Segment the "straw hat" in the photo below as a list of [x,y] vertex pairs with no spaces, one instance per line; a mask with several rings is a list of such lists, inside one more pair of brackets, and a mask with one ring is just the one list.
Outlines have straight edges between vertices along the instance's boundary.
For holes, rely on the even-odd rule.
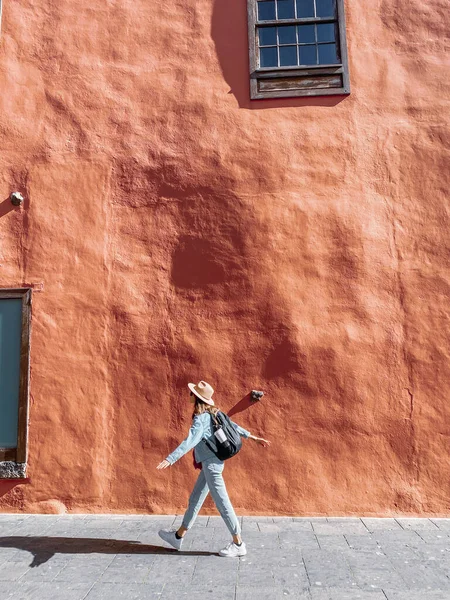
[[211,406],[214,406],[214,400],[213,402],[212,397],[214,390],[208,383],[204,381],[200,381],[198,384],[188,383],[188,386],[192,393],[193,393],[202,401]]

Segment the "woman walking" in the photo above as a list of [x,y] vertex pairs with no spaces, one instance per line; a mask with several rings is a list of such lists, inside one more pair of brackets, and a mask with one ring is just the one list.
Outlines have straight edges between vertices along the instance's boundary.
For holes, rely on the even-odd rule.
[[[189,383],[191,400],[194,404],[193,421],[187,438],[163,461],[158,465],[156,469],[164,469],[172,465],[194,447],[195,462],[201,463],[201,471],[190,497],[188,507],[183,519],[181,527],[176,531],[163,530],[159,531],[159,536],[175,548],[180,551],[186,533],[192,526],[209,492],[210,492],[216,506],[232,536],[232,542],[219,552],[220,556],[227,557],[236,557],[243,556],[247,553],[245,544],[242,540],[240,526],[234,510],[231,504],[222,475],[224,464],[207,445],[207,441],[214,441],[214,434],[211,424],[211,415],[215,416],[219,410],[212,399],[214,391],[212,387],[203,380],[196,384]],[[248,431],[234,423],[232,424],[243,438],[254,440],[265,447],[271,443],[264,439],[253,436]]]

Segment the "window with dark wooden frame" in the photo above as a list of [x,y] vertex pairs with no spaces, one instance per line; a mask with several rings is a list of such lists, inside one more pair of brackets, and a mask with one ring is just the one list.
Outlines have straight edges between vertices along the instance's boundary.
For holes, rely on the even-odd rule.
[[248,0],[249,39],[250,47],[250,83],[252,99],[345,94],[350,94],[345,26],[344,0]]
[[30,325],[31,311],[31,289],[0,289],[0,478],[25,477],[25,465],[27,458],[27,435],[28,413],[29,377]]

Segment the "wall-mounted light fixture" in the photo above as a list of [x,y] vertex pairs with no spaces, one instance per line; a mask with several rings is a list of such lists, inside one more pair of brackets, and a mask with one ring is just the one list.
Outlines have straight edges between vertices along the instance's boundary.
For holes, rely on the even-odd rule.
[[257,401],[261,400],[262,396],[263,398],[264,392],[262,391],[252,390],[251,393],[251,400],[256,402]]
[[24,199],[21,193],[19,192],[12,192],[10,196],[11,203],[15,206],[21,206],[24,201]]

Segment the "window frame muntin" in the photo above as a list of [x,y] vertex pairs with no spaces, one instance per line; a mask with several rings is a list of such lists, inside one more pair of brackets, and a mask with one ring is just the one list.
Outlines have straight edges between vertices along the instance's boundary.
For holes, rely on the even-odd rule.
[[30,344],[31,322],[31,304],[32,292],[31,288],[0,288],[0,301],[4,299],[22,299],[22,316],[20,364],[18,429],[17,444],[17,448],[0,448],[0,461],[10,461],[16,463],[26,463],[28,450],[28,426],[29,404],[30,374]]
[[[344,0],[335,0],[336,12],[335,18],[327,17],[311,17],[296,19],[288,19],[265,21],[258,21],[257,15],[258,7],[258,0],[247,0],[249,49],[250,85],[250,100],[312,96],[345,95],[350,94],[350,88],[346,31],[345,22],[345,11]],[[259,51],[257,31],[260,26],[271,26],[309,24],[319,23],[322,22],[336,22],[339,39],[337,43],[341,62],[333,65],[284,66],[282,67],[259,67]],[[290,90],[264,91],[258,92],[258,80],[262,79],[316,75],[338,75],[342,76],[343,85],[339,88],[309,88]],[[308,71],[315,71],[311,75]]]

